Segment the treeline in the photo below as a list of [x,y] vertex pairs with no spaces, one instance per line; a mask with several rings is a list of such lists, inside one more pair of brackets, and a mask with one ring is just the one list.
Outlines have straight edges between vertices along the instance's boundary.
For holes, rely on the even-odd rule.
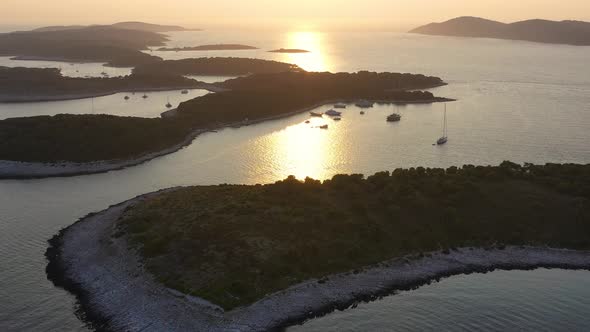
[[150,272],[166,285],[187,293],[202,297],[228,309],[249,304],[269,294],[310,278],[322,278],[330,274],[355,270],[393,258],[408,255],[422,256],[427,252],[439,250],[447,252],[458,247],[492,247],[500,249],[507,245],[527,245],[590,249],[590,165],[520,165],[505,161],[499,166],[467,166],[444,169],[420,167],[381,172],[365,178],[361,175],[337,175],[323,182],[308,178],[302,181],[291,177],[273,184],[249,186],[227,185],[185,188],[156,196],[128,210],[120,221],[119,235],[126,235],[132,244],[138,247]]
[[[180,104],[176,117],[146,120],[142,119],[84,115],[61,115],[57,117],[35,117],[24,119],[11,119],[0,121],[0,160],[9,160],[43,162],[70,161],[82,162],[128,158],[151,152],[155,152],[182,142],[193,129],[217,127],[235,123],[243,123],[288,114],[319,103],[335,99],[367,99],[404,102],[418,101],[429,102],[440,100],[428,92],[391,89],[396,83],[406,87],[428,87],[441,82],[439,78],[426,78],[420,75],[362,73],[354,74],[304,73],[283,72],[279,74],[253,75],[235,80],[222,86],[233,90],[206,95]],[[0,80],[0,89],[21,93],[35,91],[39,93],[94,92],[109,89],[147,88],[153,86],[172,86],[199,83],[180,76],[139,73],[123,78],[95,79],[83,79],[63,78],[54,70],[39,70],[43,79],[32,84],[25,74],[22,80]],[[253,69],[283,67],[292,65],[267,63],[258,67],[254,64]],[[23,69],[15,69],[16,74]]]
[[152,56],[141,52],[151,46],[162,46],[167,40],[165,36],[154,32],[114,28],[109,26],[96,26],[54,31],[31,31],[0,34],[0,54],[29,57],[52,58],[58,60],[72,61],[105,62],[113,66],[126,66],[133,67],[137,65],[161,60],[161,58]]
[[109,93],[147,89],[153,89],[187,87],[197,87],[200,82],[180,76],[168,75],[162,76],[133,74],[125,77],[99,78],[75,78],[62,76],[59,70],[54,68],[43,69],[37,68],[16,68],[0,67],[0,95],[8,95],[16,99],[29,97],[48,96],[63,96],[81,94],[94,94]]
[[418,74],[398,73],[381,73],[362,71],[355,73],[315,73],[300,71],[292,71],[288,73],[267,73],[253,77],[242,77],[226,81],[221,85],[234,90],[279,90],[294,89],[301,91],[312,92],[318,90],[322,93],[337,93],[348,94],[359,93],[364,94],[399,89],[403,90],[416,89],[425,89],[440,86],[445,84],[441,78]]
[[33,162],[57,162],[61,161],[82,162],[123,159],[137,157],[146,153],[162,150],[182,142],[191,129],[176,122],[157,119],[130,117],[120,117],[108,115],[83,115],[61,114],[54,116],[44,116],[20,118],[13,118],[0,121],[0,160],[13,160]]
[[214,57],[212,58],[194,58],[178,60],[169,60],[138,66],[132,71],[136,74],[163,75],[226,75],[231,76],[270,73],[279,73],[293,71],[303,71],[298,66],[291,64],[281,62],[258,59],[226,57]]

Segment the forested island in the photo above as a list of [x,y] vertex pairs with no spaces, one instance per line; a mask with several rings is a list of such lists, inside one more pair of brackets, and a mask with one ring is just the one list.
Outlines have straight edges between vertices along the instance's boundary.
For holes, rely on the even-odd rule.
[[123,29],[144,31],[153,32],[162,32],[185,31],[200,31],[200,29],[187,29],[181,26],[171,25],[163,25],[141,22],[136,22],[130,21],[128,22],[120,22],[108,25],[78,25],[56,26],[50,26],[38,28],[30,31],[35,32],[49,32],[53,31],[76,30],[87,28],[105,27],[109,28],[118,29]]
[[296,65],[282,62],[250,58],[226,57],[206,57],[204,58],[190,58],[178,60],[167,60],[148,64],[140,65],[133,69],[133,74],[144,75],[191,75],[234,76],[255,74],[278,73],[293,71],[304,71]]
[[[529,269],[541,267],[590,269],[590,251],[590,235],[590,165],[560,164],[534,165],[505,162],[498,166],[464,166],[445,169],[421,167],[380,172],[365,178],[361,174],[337,175],[323,182],[312,179],[298,180],[292,177],[267,185],[226,185],[177,188],[145,195],[83,218],[50,241],[48,275],[53,282],[77,295],[86,316],[99,327],[111,330],[139,330],[144,324],[163,330],[232,330],[257,331],[284,327],[338,308],[343,309],[360,301],[372,300],[400,289],[409,289],[449,275],[504,269]],[[124,300],[129,292],[134,294],[132,303]]]
[[514,40],[520,40],[544,43],[559,44],[565,44],[581,46],[586,46],[590,45],[590,23],[579,21],[553,21],[537,19],[517,22],[508,24],[475,17],[460,17],[441,23],[433,23],[414,29],[410,33],[451,36],[492,38]]
[[[360,72],[352,74],[346,73],[317,73],[305,72],[291,65],[255,60],[252,68],[268,69],[278,65],[293,69],[293,72],[275,72],[256,74],[231,80],[215,85],[222,91],[197,98],[180,104],[175,115],[159,119],[148,119],[102,115],[63,115],[5,119],[0,122],[0,160],[41,163],[71,162],[84,163],[103,161],[115,162],[110,169],[120,167],[115,161],[129,161],[149,155],[153,158],[158,155],[175,151],[190,142],[200,132],[229,125],[246,125],[261,121],[295,114],[321,105],[327,102],[366,99],[384,102],[415,103],[428,103],[450,100],[436,97],[432,93],[414,90],[431,88],[445,84],[440,78],[408,74]],[[0,172],[0,177],[27,176],[16,174],[26,168],[21,164],[14,166],[14,175],[9,167]],[[141,77],[151,72],[155,78],[161,77],[152,73],[160,69],[138,67],[134,75]],[[180,66],[174,73],[181,74],[192,67],[194,61],[188,61],[189,67]],[[241,63],[235,59],[223,60],[219,63]],[[64,167],[65,174],[75,172]]]
[[77,99],[107,95],[120,92],[153,91],[195,88],[210,89],[215,90],[215,86],[177,75],[147,75],[135,74],[123,77],[101,78],[82,78],[64,77],[57,68],[42,68],[0,67],[0,102],[23,102]]
[[134,69],[132,74],[124,77],[100,78],[75,78],[62,76],[58,69],[22,68],[0,67],[0,102],[20,102],[75,99],[106,95],[119,92],[150,91],[192,88],[201,88],[215,91],[221,88],[184,77],[188,75],[217,75],[234,76],[265,73],[277,73],[289,71],[301,71],[298,66],[274,61],[240,58],[199,58],[192,59],[160,61],[138,67]]
[[105,62],[108,66],[119,67],[133,67],[139,64],[160,61],[160,58],[141,52],[149,47],[163,46],[168,39],[165,35],[151,31],[135,30],[110,26],[92,26],[77,28],[56,28],[38,31],[25,31],[0,34],[0,55],[7,56],[13,56],[17,59],[30,60],[40,60],[74,62]]
[[166,47],[159,48],[158,51],[171,51],[175,52],[190,51],[202,51],[225,50],[255,50],[259,48],[251,46],[246,45],[236,44],[213,44],[211,45],[202,45],[190,47],[176,47],[172,48]]

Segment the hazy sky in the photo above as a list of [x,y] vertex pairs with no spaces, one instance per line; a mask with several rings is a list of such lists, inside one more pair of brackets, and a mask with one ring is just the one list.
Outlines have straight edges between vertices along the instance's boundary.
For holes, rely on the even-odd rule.
[[379,0],[211,0],[207,1],[197,0],[0,0],[0,24],[40,24],[105,23],[126,20],[140,20],[161,23],[175,23],[196,26],[205,26],[217,23],[281,24],[293,26],[312,27],[335,24],[360,24],[373,27],[404,27],[466,15],[483,17],[505,21],[510,21],[533,18],[590,20],[590,0]]

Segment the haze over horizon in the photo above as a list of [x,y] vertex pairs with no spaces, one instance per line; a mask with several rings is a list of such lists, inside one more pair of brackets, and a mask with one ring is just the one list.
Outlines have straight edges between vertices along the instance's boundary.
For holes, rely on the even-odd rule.
[[145,21],[164,24],[179,24],[191,27],[203,27],[228,24],[235,25],[247,24],[251,27],[278,26],[300,29],[311,29],[335,27],[406,29],[430,22],[439,22],[460,16],[476,16],[506,22],[510,22],[535,18],[554,20],[581,20],[590,21],[590,2],[583,0],[525,0],[510,3],[494,0],[483,0],[479,1],[457,0],[440,1],[434,0],[407,0],[325,1],[306,0],[292,1],[253,0],[249,1],[225,0],[204,3],[187,0],[132,0],[124,2],[112,0],[86,0],[83,7],[70,0],[39,1],[35,0],[3,0],[2,25],[23,25],[36,26],[58,24],[105,24],[120,21]]

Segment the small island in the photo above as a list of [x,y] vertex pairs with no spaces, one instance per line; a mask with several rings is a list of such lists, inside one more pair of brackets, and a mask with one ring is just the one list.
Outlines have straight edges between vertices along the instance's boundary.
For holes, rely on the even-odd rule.
[[279,329],[337,309],[344,309],[363,301],[370,301],[403,289],[410,289],[451,275],[506,269],[562,268],[569,269],[590,269],[590,198],[590,165],[560,164],[534,165],[505,162],[498,166],[467,166],[444,169],[421,167],[382,172],[366,177],[359,175],[338,175],[323,182],[311,179],[299,180],[292,177],[267,185],[227,185],[174,188],[140,196],[85,217],[53,238],[47,251],[49,279],[77,296],[85,317],[97,328],[115,331],[141,331],[146,325],[155,330],[259,331]]
[[[123,85],[136,81],[140,84],[151,84],[156,86],[162,82],[191,82],[197,86],[202,83],[182,77],[196,72],[209,74],[224,73],[259,73],[205,86],[210,90],[219,91],[180,104],[176,110],[159,119],[149,119],[103,115],[79,115],[67,114],[7,119],[0,121],[0,178],[29,178],[97,173],[132,166],[163,155],[174,152],[191,143],[194,138],[204,132],[229,126],[243,126],[305,112],[328,103],[349,102],[368,100],[384,103],[428,103],[452,101],[452,99],[436,97],[430,92],[419,90],[441,86],[446,84],[441,78],[412,74],[363,72],[353,73],[326,73],[306,72],[291,64],[253,59],[249,60],[236,58],[204,58],[162,62],[137,67],[130,77],[118,79],[99,79],[95,84],[104,83],[108,88],[112,82]],[[58,89],[74,90],[90,82],[58,78],[55,72],[48,72],[49,80],[56,80],[55,87],[39,86],[38,91],[64,93]],[[28,84],[11,86],[11,82],[19,81],[8,79],[4,85],[7,90],[26,95],[29,90],[23,89]]]
[[163,47],[158,49],[158,51],[176,52],[191,51],[205,51],[228,50],[255,50],[259,48],[251,46],[246,45],[236,44],[213,44],[211,45],[203,45],[191,47],[181,47],[183,48],[177,47],[173,48]]
[[274,53],[294,53],[292,54],[301,53],[310,53],[310,51],[301,49],[291,49],[279,48],[281,49],[271,50],[267,52]]
[[590,22],[574,21],[553,21],[536,19],[512,23],[508,24],[476,17],[459,17],[442,23],[432,23],[415,29],[409,32],[419,34],[449,36],[470,37],[491,38],[513,40],[519,40],[544,43],[557,44],[566,44],[578,46],[590,46]]

